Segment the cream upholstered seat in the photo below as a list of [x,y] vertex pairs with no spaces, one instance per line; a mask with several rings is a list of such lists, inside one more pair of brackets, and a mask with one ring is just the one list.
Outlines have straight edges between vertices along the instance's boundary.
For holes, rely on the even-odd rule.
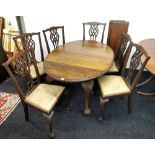
[[108,72],[108,73],[112,73],[110,72],[114,73],[119,71],[118,68],[117,68],[115,63],[114,62],[111,68]]
[[130,93],[130,89],[129,88],[121,76],[110,75],[106,75],[104,76],[103,76],[99,78],[98,79],[102,96],[104,96],[104,98],[117,95],[124,94],[128,94]]
[[[41,75],[45,74],[45,71],[43,66],[43,62],[39,62],[38,64],[37,62],[38,72],[39,70],[39,75]],[[30,69],[30,74],[33,79],[35,79],[37,77],[36,72],[33,64],[32,66],[31,64]]]
[[65,88],[61,86],[53,85],[43,84],[39,84],[35,90],[27,96],[25,98],[25,102],[30,105],[32,105],[32,106],[37,108],[44,112],[49,113],[54,106],[57,102],[59,98],[63,92]]

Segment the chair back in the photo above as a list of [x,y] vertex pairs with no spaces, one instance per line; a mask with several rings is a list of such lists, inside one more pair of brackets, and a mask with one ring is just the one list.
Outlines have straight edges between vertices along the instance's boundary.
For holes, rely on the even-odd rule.
[[52,44],[54,48],[54,49],[58,47],[59,47],[61,41],[60,40],[60,36],[62,39],[62,44],[65,44],[65,37],[64,30],[64,26],[54,26],[52,27],[51,27],[45,30],[43,30],[43,34],[45,39],[46,44],[48,53],[52,52],[51,51],[51,49],[49,43],[53,43]]
[[[40,50],[41,57],[41,61],[44,61],[44,55],[42,45],[41,39],[40,32],[36,32],[38,33],[24,33],[24,34],[13,38],[14,41],[18,52],[23,50],[24,48],[25,53],[26,51],[29,56],[31,59],[31,52],[33,52],[35,56],[35,59],[37,59],[36,52],[37,54],[39,49]],[[39,48],[38,50],[37,48],[38,46]]]
[[[139,45],[132,42],[131,43],[129,46],[125,60],[123,66],[121,74],[125,79],[127,83],[131,88],[131,92],[132,91],[136,88],[137,83],[139,80],[145,67],[147,63],[150,58],[145,50]],[[128,68],[126,67],[129,66]],[[129,59],[129,63],[128,61]]]
[[104,35],[106,24],[107,23],[93,22],[86,22],[88,23],[83,23],[83,40],[85,40],[86,36],[86,32],[87,30],[85,29],[88,29],[88,33],[89,33],[90,40],[94,40],[97,41],[97,37],[99,36],[99,30],[101,33],[100,34],[101,38],[101,42],[102,44],[104,39]]
[[[19,84],[17,80],[15,75],[13,73],[9,66],[10,66],[15,63],[14,70],[15,73],[19,76],[26,80],[27,85],[30,92],[33,88],[34,88],[36,84],[40,82],[39,78],[39,74],[35,73],[37,74],[37,78],[36,81],[33,80],[30,74],[30,64],[28,60],[27,62],[27,53],[23,51],[21,51],[17,53],[7,61],[8,62],[3,63],[3,65],[13,82],[22,100],[24,100],[25,96],[22,89]],[[36,69],[37,67],[36,63],[35,62],[34,64],[33,64]],[[33,55],[33,59],[34,59],[34,55],[32,54]]]
[[119,47],[117,54],[115,58],[115,60],[116,64],[120,71],[122,69],[123,63],[127,54],[127,50],[132,40],[131,39],[130,35],[126,33],[123,33],[122,36]]

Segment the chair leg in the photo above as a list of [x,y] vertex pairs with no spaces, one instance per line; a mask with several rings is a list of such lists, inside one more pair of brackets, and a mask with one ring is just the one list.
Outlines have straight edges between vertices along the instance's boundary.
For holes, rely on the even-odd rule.
[[124,99],[122,95],[120,98],[122,101]]
[[54,113],[54,111],[50,111],[52,112],[49,114],[50,115],[43,113],[43,115],[46,119],[48,123],[49,127],[49,136],[50,138],[54,138],[54,134],[53,129],[52,120]]
[[100,113],[98,117],[98,121],[102,122],[101,121],[103,120],[104,116],[103,109],[104,111],[104,105],[106,102],[107,101],[100,96],[100,104],[99,102],[100,106]]
[[29,121],[28,106],[24,103],[22,103],[24,109],[25,117],[25,121]]
[[130,94],[128,97],[128,114],[131,114],[132,112],[132,103],[131,102],[133,94]]
[[70,108],[70,104],[69,100],[70,96],[70,93],[68,89],[67,88],[64,92],[63,96],[65,96],[61,98],[63,98],[64,105],[67,110],[71,109]]

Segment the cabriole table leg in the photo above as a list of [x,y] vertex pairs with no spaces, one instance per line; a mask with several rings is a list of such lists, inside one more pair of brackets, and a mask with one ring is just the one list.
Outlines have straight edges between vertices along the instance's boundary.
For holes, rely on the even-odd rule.
[[91,109],[89,107],[89,103],[92,93],[93,95],[93,91],[94,81],[92,80],[88,81],[86,81],[81,83],[82,86],[85,93],[84,100],[84,114],[86,115],[90,115],[91,111]]

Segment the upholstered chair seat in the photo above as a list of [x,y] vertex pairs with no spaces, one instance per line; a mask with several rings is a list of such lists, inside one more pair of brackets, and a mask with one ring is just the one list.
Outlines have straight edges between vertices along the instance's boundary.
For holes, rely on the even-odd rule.
[[114,73],[119,71],[118,68],[117,68],[115,63],[114,62],[111,68],[108,72],[109,73]]
[[[37,65],[39,73],[40,76],[45,74],[45,71],[43,66],[43,62],[39,62],[38,64],[37,62]],[[30,68],[30,74],[32,78],[33,79],[37,78],[37,77],[34,65],[31,65]]]
[[118,95],[124,94],[128,94],[130,93],[130,89],[125,82],[123,78],[124,77],[112,75],[106,75],[104,76],[103,76],[99,78],[98,79],[98,83],[99,81],[100,88],[102,95],[102,96],[107,97]]
[[39,109],[44,112],[49,113],[54,106],[57,102],[59,98],[63,92],[65,88],[61,86],[53,85],[43,84],[39,84],[35,90],[27,96],[25,98],[25,102],[30,105]]

